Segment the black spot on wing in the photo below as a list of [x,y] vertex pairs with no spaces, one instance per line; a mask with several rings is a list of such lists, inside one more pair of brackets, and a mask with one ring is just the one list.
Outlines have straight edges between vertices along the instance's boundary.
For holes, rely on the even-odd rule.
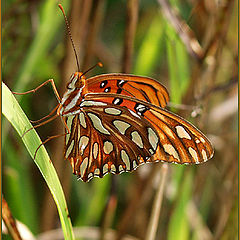
[[100,84],[100,88],[103,88],[107,85],[108,81],[106,80],[102,81]]
[[116,105],[120,105],[123,101],[123,99],[119,98],[114,98],[112,102],[112,103]]

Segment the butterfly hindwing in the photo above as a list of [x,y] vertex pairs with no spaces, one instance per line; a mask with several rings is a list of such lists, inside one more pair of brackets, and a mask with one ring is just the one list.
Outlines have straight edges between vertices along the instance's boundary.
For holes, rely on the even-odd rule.
[[148,137],[158,136],[151,123],[150,123],[136,114],[123,107],[108,104],[102,105],[96,104],[97,102],[92,102],[92,106],[88,102],[88,106],[82,107],[81,113],[72,118],[72,122],[71,123],[75,128],[66,142],[66,147],[65,156],[72,164],[74,174],[78,175],[83,181],[87,181],[96,176],[102,177],[109,172],[118,174],[122,172],[131,171],[141,164],[149,160],[156,151],[157,144]]

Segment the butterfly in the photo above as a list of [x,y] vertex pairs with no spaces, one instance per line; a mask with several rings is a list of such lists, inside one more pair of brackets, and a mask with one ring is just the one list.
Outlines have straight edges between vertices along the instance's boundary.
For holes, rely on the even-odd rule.
[[181,164],[199,164],[208,160],[213,156],[213,148],[208,138],[189,122],[173,113],[165,109],[169,99],[169,95],[166,88],[160,83],[152,78],[118,73],[98,75],[87,79],[82,72],[75,72],[71,77],[56,113],[61,117],[68,126],[65,131],[65,137],[64,158],[70,161],[74,174],[86,183],[94,177],[102,177],[108,173],[119,174],[123,172],[130,172],[136,169],[139,165],[150,162],[167,162]]

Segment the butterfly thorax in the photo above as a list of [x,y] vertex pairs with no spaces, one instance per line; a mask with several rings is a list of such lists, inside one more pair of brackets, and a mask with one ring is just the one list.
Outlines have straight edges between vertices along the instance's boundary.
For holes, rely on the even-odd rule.
[[64,94],[61,101],[60,105],[57,111],[57,114],[63,116],[67,116],[76,114],[80,112],[80,110],[79,106],[86,91],[85,86],[86,77],[84,76],[82,72],[75,72],[71,77],[69,82],[67,85],[67,90]]

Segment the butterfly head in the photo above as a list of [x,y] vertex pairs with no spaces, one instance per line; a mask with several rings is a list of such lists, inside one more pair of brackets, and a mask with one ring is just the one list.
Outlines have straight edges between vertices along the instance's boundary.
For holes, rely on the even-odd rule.
[[72,75],[68,84],[67,85],[67,89],[71,90],[75,89],[79,89],[83,87],[84,86],[85,86],[86,77],[85,76],[82,72],[76,72],[73,74]]

